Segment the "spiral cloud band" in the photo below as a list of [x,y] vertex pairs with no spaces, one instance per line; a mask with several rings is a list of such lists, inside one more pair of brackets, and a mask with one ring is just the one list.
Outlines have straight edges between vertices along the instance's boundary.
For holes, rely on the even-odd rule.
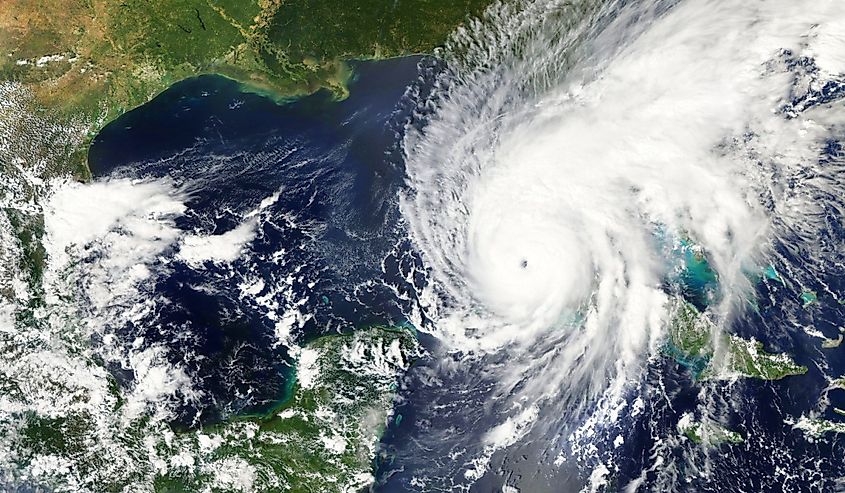
[[762,265],[779,236],[812,229],[820,192],[842,194],[838,165],[820,165],[820,156],[827,143],[842,133],[845,112],[823,103],[823,86],[845,75],[845,4],[838,2],[684,0],[679,2],[535,2],[515,8],[500,5],[487,13],[495,22],[479,22],[458,33],[446,51],[450,66],[419,113],[426,123],[405,137],[408,185],[400,206],[429,275],[424,308],[431,330],[453,350],[476,355],[507,349],[510,364],[501,377],[503,391],[522,406],[554,398],[567,400],[584,409],[601,398],[612,404],[639,376],[650,354],[654,354],[670,317],[670,297],[663,285],[667,261],[661,242],[690,238],[703,249],[720,280],[721,300],[711,311],[728,325],[751,288],[746,273]]

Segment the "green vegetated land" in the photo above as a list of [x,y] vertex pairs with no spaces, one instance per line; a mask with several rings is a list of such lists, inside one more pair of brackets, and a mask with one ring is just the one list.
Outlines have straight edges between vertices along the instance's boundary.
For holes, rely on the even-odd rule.
[[[727,334],[717,330],[706,313],[702,313],[691,304],[682,300],[676,300],[675,311],[669,327],[669,336],[663,351],[692,371],[696,378],[703,379],[743,377],[767,380],[777,380],[788,376],[804,374],[808,371],[807,367],[797,364],[787,354],[766,352],[760,341],[748,340],[732,334]],[[723,351],[722,358],[717,358],[717,348]]]
[[726,428],[717,422],[710,420],[703,420],[699,421],[695,420],[692,414],[687,413],[682,416],[678,424],[678,430],[686,437],[696,444],[710,447],[725,444],[736,444],[744,442],[743,436],[738,432],[730,430]]
[[[163,466],[156,472],[156,491],[203,491],[209,489],[251,491],[360,491],[373,482],[372,470],[378,443],[392,409],[397,379],[419,354],[415,336],[407,329],[374,327],[351,334],[322,337],[304,346],[299,356],[297,381],[292,398],[266,416],[241,418],[196,432],[183,434],[157,444],[156,449]],[[174,461],[174,457],[190,457],[190,460]]]
[[104,124],[147,101],[178,80],[210,72],[232,78],[255,90],[280,98],[302,95],[326,88],[343,97],[348,73],[344,60],[381,58],[414,53],[428,53],[446,40],[450,32],[471,16],[478,16],[491,0],[364,0],[352,2],[326,0],[6,0],[0,10],[0,81],[18,81],[33,93],[36,109],[84,127],[86,136],[73,159],[77,176],[86,177],[84,146]]
[[[789,376],[805,374],[809,368],[798,364],[785,353],[768,353],[759,341],[746,339],[719,331],[707,314],[701,312],[692,304],[681,299],[676,299],[668,336],[663,349],[664,353],[688,369],[696,380],[722,380],[736,378],[752,378],[766,380],[778,380]],[[738,432],[727,428],[712,419],[697,420],[690,414],[685,414],[678,423],[678,431],[695,444],[707,447],[743,443],[744,437]]]
[[[29,415],[21,432],[12,443],[19,462],[30,470],[39,462],[57,463],[64,467],[36,472],[39,484],[56,487],[58,491],[145,491],[168,492],[206,491],[225,492],[263,491],[316,492],[348,492],[365,490],[374,480],[373,471],[380,438],[393,412],[393,402],[398,380],[419,355],[418,343],[412,329],[391,327],[369,327],[350,334],[325,336],[304,345],[299,352],[296,382],[291,397],[277,408],[263,416],[237,416],[216,425],[175,433],[166,423],[152,422],[143,417],[133,420],[117,436],[120,443],[102,444],[92,439],[98,432],[97,416],[86,413],[72,413],[55,419]],[[115,470],[109,467],[108,460],[130,455],[132,464]],[[118,396],[115,416],[121,413],[119,391]]]

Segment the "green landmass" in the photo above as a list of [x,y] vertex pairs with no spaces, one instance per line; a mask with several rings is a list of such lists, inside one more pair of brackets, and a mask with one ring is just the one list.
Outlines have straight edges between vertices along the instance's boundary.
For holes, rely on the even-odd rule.
[[71,163],[64,163],[80,178],[86,178],[85,145],[107,122],[144,103],[179,80],[207,73],[223,75],[244,83],[246,87],[282,99],[309,93],[325,87],[341,98],[345,93],[349,72],[345,60],[382,58],[415,53],[428,53],[445,42],[449,33],[471,16],[478,16],[491,0],[364,0],[352,2],[325,0],[6,0],[0,10],[0,81],[18,82],[34,97],[31,111],[47,113],[83,130],[83,139],[73,148]]
[[766,380],[778,380],[788,376],[804,374],[809,369],[796,363],[786,354],[767,353],[761,342],[754,340],[747,340],[735,335],[723,333],[715,326],[706,313],[700,312],[693,304],[677,298],[663,352],[691,370],[697,379],[723,379],[737,377],[755,378]]
[[683,415],[678,424],[678,431],[696,444],[708,446],[717,446],[727,443],[735,444],[745,442],[743,437],[740,433],[728,429],[716,422],[708,419],[700,421],[695,420],[691,414],[688,413]]
[[827,433],[834,433],[836,434],[845,433],[845,422],[836,422],[820,418],[810,418],[802,416],[797,423],[793,423],[793,428],[799,429],[803,431],[808,435],[815,437],[819,437]]
[[730,335],[728,356],[729,360],[728,370],[743,377],[754,378],[766,380],[778,380],[788,376],[804,374],[808,371],[807,367],[797,364],[786,353],[769,353],[764,350],[763,344],[755,340],[746,340],[734,335]]
[[[349,336],[330,336],[317,339],[303,348],[299,358],[298,379],[293,398],[266,416],[241,418],[194,433],[179,436],[170,447],[162,443],[162,456],[190,453],[195,459],[194,468],[176,467],[161,471],[156,480],[157,491],[200,491],[210,486],[216,490],[233,487],[235,482],[219,476],[219,468],[236,462],[249,480],[249,490],[310,491],[358,491],[369,486],[373,479],[372,471],[377,445],[392,409],[392,402],[397,377],[406,370],[417,353],[417,343],[413,335],[402,329],[372,328]],[[212,449],[202,447],[203,437],[210,437],[213,443],[221,443]]]
[[713,355],[712,332],[713,328],[706,317],[701,316],[700,312],[690,303],[678,299],[669,327],[667,340],[663,348],[663,352],[691,371],[696,378],[700,378],[709,366]]
[[[250,491],[333,492],[361,491],[371,485],[378,442],[391,415],[397,380],[419,354],[415,336],[406,328],[371,327],[351,334],[321,337],[303,346],[299,353],[296,384],[291,398],[266,415],[233,417],[225,423],[180,433],[163,424],[156,425],[142,418],[124,430],[121,447],[129,450],[135,461],[130,469],[111,471],[101,462],[104,457],[90,451],[98,446],[91,442],[96,430],[89,414],[81,413],[52,418],[29,415],[16,447],[22,470],[33,472],[44,486],[74,485],[81,490],[112,491],[153,491],[164,492],[209,491],[221,492]],[[68,464],[66,469],[45,470],[40,464]]]

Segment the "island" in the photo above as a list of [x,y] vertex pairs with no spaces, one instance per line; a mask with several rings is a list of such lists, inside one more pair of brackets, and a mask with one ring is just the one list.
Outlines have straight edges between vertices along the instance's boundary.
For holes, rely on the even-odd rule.
[[845,432],[845,423],[841,422],[836,422],[822,418],[802,416],[795,422],[787,421],[787,424],[791,424],[793,428],[803,431],[807,435],[814,438],[818,438],[827,433],[841,434]]
[[676,360],[680,364],[690,369],[696,379],[728,379],[741,377],[768,380],[777,380],[790,376],[808,373],[807,367],[797,364],[787,354],[767,352],[759,341],[744,339],[736,335],[722,332],[716,327],[707,314],[699,311],[694,305],[681,299],[676,299],[667,339],[664,345],[664,353]]
[[696,420],[691,413],[685,413],[680,419],[677,426],[679,432],[694,443],[698,445],[702,445],[712,447],[724,444],[736,444],[744,442],[744,439],[740,433],[728,429],[717,422],[712,420]]

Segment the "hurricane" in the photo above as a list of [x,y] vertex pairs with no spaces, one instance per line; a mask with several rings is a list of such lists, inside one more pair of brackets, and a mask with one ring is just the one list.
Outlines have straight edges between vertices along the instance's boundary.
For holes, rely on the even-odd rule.
[[[715,331],[732,331],[736,321],[752,310],[755,293],[753,275],[775,257],[797,282],[811,269],[836,263],[838,239],[819,248],[821,233],[832,226],[827,211],[841,212],[844,181],[839,147],[845,116],[840,98],[845,64],[845,6],[836,2],[745,2],[692,0],[676,2],[536,2],[490,9],[484,20],[457,32],[445,50],[448,68],[417,112],[423,123],[412,128],[404,139],[408,188],[401,196],[400,208],[414,244],[421,253],[428,279],[420,294],[427,325],[466,368],[495,361],[478,371],[492,383],[492,400],[504,402],[498,424],[481,435],[482,450],[466,471],[468,477],[483,474],[492,453],[523,439],[543,442],[548,450],[571,447],[587,435],[613,448],[599,430],[631,414],[634,398],[646,385],[649,364],[658,355],[676,306],[666,280],[672,267],[665,245],[691,239],[704,251],[719,282],[718,291],[707,308]],[[662,492],[680,487],[670,482],[658,487]],[[608,470],[602,466],[592,478],[600,480]],[[785,258],[781,250],[803,253]]]

